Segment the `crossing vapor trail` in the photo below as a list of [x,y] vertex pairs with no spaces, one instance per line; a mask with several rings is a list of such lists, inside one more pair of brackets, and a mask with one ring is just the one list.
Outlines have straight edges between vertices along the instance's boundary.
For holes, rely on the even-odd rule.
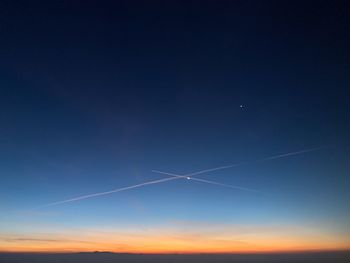
[[304,150],[266,157],[255,161],[234,164],[207,169],[191,173],[184,175],[180,175],[158,171],[159,170],[152,170],[152,172],[172,176],[162,179],[155,180],[120,188],[115,189],[108,191],[95,193],[86,195],[78,196],[77,197],[55,202],[47,204],[37,207],[37,209],[49,207],[64,204],[97,197],[111,194],[119,192],[126,191],[150,185],[158,184],[170,181],[181,179],[189,179],[200,182],[241,190],[253,192],[260,192],[258,190],[243,187],[225,184],[213,181],[206,180],[197,178],[193,178],[192,176],[206,173],[214,171],[236,167],[238,166],[251,164],[261,162],[277,159],[283,158],[308,152],[319,150],[326,147],[319,147],[315,148],[307,149]]
[[153,172],[161,174],[173,176],[174,178],[178,178],[187,179],[204,183],[206,183],[219,186],[231,188],[237,190],[247,191],[252,192],[260,192],[260,191],[253,189],[239,186],[226,184],[217,182],[215,181],[206,180],[189,176],[189,174],[185,175],[181,175],[165,172],[160,171],[156,170],[152,170]]
[[[184,178],[206,173],[221,170],[235,167],[240,166],[252,164],[272,160],[279,159],[287,157],[301,154],[314,151],[320,150],[326,147],[314,147],[316,148],[311,148],[293,152],[285,153],[286,154],[275,155],[263,158],[258,160],[252,161],[244,162],[222,166],[217,167],[198,171],[197,172],[193,172],[185,175],[179,175],[177,176],[182,176]],[[152,170],[152,172],[159,173],[164,173],[157,170]]]

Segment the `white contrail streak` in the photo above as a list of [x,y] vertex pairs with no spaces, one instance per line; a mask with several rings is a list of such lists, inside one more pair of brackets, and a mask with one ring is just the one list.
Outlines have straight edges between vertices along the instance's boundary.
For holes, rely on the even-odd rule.
[[[185,177],[190,177],[196,175],[202,174],[214,171],[226,169],[235,167],[240,166],[257,163],[276,159],[284,158],[290,156],[297,155],[305,153],[319,150],[324,148],[326,147],[316,147],[314,148],[306,149],[298,151],[277,155],[272,156],[263,158],[258,160],[248,162],[244,162],[223,166],[221,166],[213,168],[202,170],[184,175],[182,176]],[[152,170],[152,172],[159,173],[163,173],[161,172],[156,170]],[[181,176],[183,175],[178,175]]]
[[173,177],[178,178],[187,179],[196,181],[210,184],[220,186],[231,188],[236,190],[240,190],[252,192],[259,192],[259,191],[254,189],[237,186],[233,185],[225,184],[213,181],[206,180],[192,177],[189,177],[189,175],[179,175],[171,173],[164,172],[156,170],[152,170],[153,172],[161,174],[173,176]]
[[110,191],[102,192],[86,195],[80,196],[73,198],[44,205],[36,208],[42,208],[54,206],[58,205],[77,201],[91,198],[99,196],[107,195],[119,192],[133,189],[149,185],[161,183],[173,180],[180,179],[179,177],[170,177],[162,179],[161,179],[138,184],[126,187],[115,189]]
[[315,151],[326,147],[317,147],[319,148],[314,148],[302,150],[301,151],[293,152],[288,153],[264,158],[259,160],[250,162],[240,163],[213,168],[199,171],[195,172],[185,175],[179,175],[167,173],[155,170],[152,170],[152,172],[163,174],[171,175],[172,177],[151,181],[146,182],[126,187],[116,189],[109,191],[80,196],[73,198],[44,205],[36,208],[42,208],[49,207],[58,205],[77,201],[91,198],[115,193],[129,190],[149,185],[161,183],[178,179],[182,179],[186,178],[201,182],[224,186],[236,189],[258,192],[257,190],[241,187],[219,183],[217,182],[194,178],[191,176],[206,173],[213,171],[221,170],[243,165],[249,164],[276,159],[283,158],[289,156],[300,154],[308,152]]
[[259,161],[264,161],[269,160],[282,158],[286,157],[300,154],[314,151],[320,150],[326,147],[317,147],[315,148],[307,149],[294,152],[286,153],[287,154],[282,154],[274,156],[264,158]]
[[191,177],[190,179],[196,181],[210,184],[219,186],[231,188],[237,190],[247,191],[251,192],[260,193],[260,191],[254,189],[243,187],[233,185],[225,184],[213,181],[207,180],[196,178]]

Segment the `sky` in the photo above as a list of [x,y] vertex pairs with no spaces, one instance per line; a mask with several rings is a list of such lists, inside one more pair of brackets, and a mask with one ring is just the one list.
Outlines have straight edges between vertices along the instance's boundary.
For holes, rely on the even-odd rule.
[[[350,108],[348,100],[350,81],[349,3],[340,1],[168,1],[0,1],[0,251],[27,252],[107,251],[141,253],[209,253],[260,252],[350,249],[349,173],[350,169]],[[241,165],[194,175],[197,179],[217,182],[221,185],[172,177],[152,170],[182,175],[234,164]],[[314,150],[267,160],[267,158],[309,149]],[[79,197],[121,189],[127,189],[89,198]],[[255,190],[233,189],[229,185]]]

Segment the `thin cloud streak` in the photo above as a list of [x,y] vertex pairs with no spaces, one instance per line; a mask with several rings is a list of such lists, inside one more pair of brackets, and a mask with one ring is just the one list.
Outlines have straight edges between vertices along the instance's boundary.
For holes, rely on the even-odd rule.
[[265,158],[260,160],[261,161],[271,160],[276,159],[282,158],[290,156],[297,155],[309,152],[320,150],[326,148],[326,146],[320,146],[322,147],[317,147],[309,149],[302,150],[294,152],[286,153],[287,154],[282,154],[274,156],[268,157]]
[[167,173],[155,170],[151,172],[167,174],[172,176],[167,178],[147,182],[134,185],[126,187],[114,189],[114,190],[102,192],[86,195],[80,196],[73,198],[47,204],[37,207],[37,209],[49,207],[67,203],[83,200],[87,199],[115,193],[129,190],[149,185],[157,184],[169,181],[186,178],[190,177],[192,180],[204,182],[227,187],[243,190],[258,192],[257,190],[236,186],[223,184],[221,183],[196,178],[192,178],[193,175],[197,175],[219,170],[226,169],[238,166],[250,164],[265,161],[282,158],[290,156],[318,150],[325,148],[326,147],[319,147],[315,148],[307,149],[304,150],[268,157],[255,161],[235,164],[217,167],[203,170],[195,172],[185,175],[179,175]]
[[204,183],[206,183],[219,186],[231,188],[237,190],[239,190],[253,192],[259,193],[260,191],[254,189],[243,187],[232,185],[221,183],[213,181],[207,180],[191,177],[188,176],[190,175],[179,175],[171,173],[164,172],[156,170],[152,170],[152,172],[153,172],[161,174],[168,175],[179,178],[186,179],[187,179]]
[[114,193],[125,191],[145,186],[150,185],[157,184],[169,181],[175,180],[181,178],[172,177],[168,177],[170,178],[167,178],[151,181],[130,186],[116,189],[110,191],[102,192],[86,195],[80,196],[73,198],[48,204],[43,205],[36,208],[44,208],[58,205],[73,202],[87,199],[100,196],[107,195]]
[[224,187],[233,188],[231,189],[246,191],[260,193],[260,191],[254,189],[243,187],[233,185],[225,184],[213,181],[207,180],[196,178],[191,177],[191,181],[192,180],[196,181],[210,184]]
[[[179,176],[186,177],[190,177],[196,175],[202,174],[214,171],[226,169],[235,167],[240,166],[252,164],[271,160],[283,158],[295,155],[297,155],[309,152],[320,150],[326,148],[325,146],[321,146],[323,147],[318,147],[292,152],[287,153],[263,158],[258,160],[246,162],[243,162],[229,165],[223,166],[202,170],[184,175],[177,175]],[[151,170],[153,171],[151,172],[167,174],[166,173],[158,171],[159,170]],[[173,176],[176,174],[172,174]]]

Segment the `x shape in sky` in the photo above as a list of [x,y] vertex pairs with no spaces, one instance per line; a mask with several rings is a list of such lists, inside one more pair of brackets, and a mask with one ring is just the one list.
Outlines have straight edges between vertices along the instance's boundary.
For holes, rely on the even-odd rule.
[[244,163],[239,163],[223,166],[213,168],[199,171],[183,175],[159,171],[157,170],[152,170],[152,172],[156,173],[171,176],[167,178],[150,181],[145,182],[134,185],[119,188],[108,191],[95,193],[86,195],[82,195],[72,198],[52,203],[47,204],[37,207],[38,208],[50,207],[53,206],[68,203],[101,196],[129,190],[150,185],[152,185],[178,179],[184,179],[191,180],[218,186],[226,187],[238,190],[253,192],[259,192],[257,190],[238,186],[220,183],[218,182],[201,179],[192,176],[196,176],[202,174],[219,170],[231,168],[239,166],[246,164],[251,164],[259,162],[270,161],[276,159],[302,154],[308,152],[319,150],[325,148],[325,146],[321,147],[313,148],[306,149],[299,151],[266,157],[258,160]]
[[220,186],[225,187],[246,191],[255,192],[260,192],[258,190],[243,187],[226,184],[221,183],[214,181],[206,180],[194,177],[191,176],[194,175],[198,174],[197,172],[184,175],[180,175],[172,173],[159,171],[157,170],[152,170],[152,172],[160,174],[167,175],[174,177],[181,178],[189,180],[192,180],[204,183]]

